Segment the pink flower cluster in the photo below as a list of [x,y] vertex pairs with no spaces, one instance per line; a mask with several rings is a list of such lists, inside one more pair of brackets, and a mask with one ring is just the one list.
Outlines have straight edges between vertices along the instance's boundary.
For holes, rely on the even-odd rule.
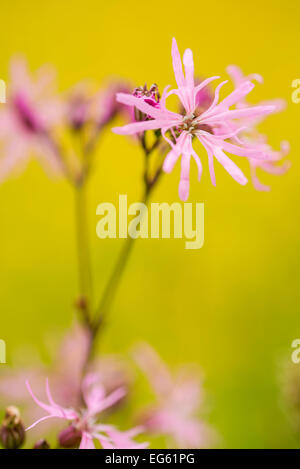
[[[252,167],[262,166],[266,171],[272,171],[273,163],[277,161],[287,153],[287,144],[283,146],[282,153],[277,153],[272,150],[263,138],[257,137],[250,140],[238,135],[248,130],[254,135],[254,126],[262,119],[269,114],[279,110],[277,103],[263,103],[257,106],[246,105],[245,99],[254,87],[251,76],[246,79],[241,77],[237,80],[237,73],[233,73],[236,87],[228,96],[220,101],[220,92],[226,81],[219,84],[216,89],[212,101],[201,99],[209,84],[220,77],[215,76],[207,79],[198,84],[194,80],[194,64],[192,51],[188,48],[183,55],[184,72],[176,40],[172,41],[172,58],[177,88],[172,90],[166,87],[159,102],[159,107],[151,105],[144,99],[129,94],[119,93],[117,97],[118,102],[137,109],[146,115],[153,118],[145,121],[130,123],[122,127],[114,127],[114,132],[121,135],[139,134],[151,130],[160,130],[163,137],[169,144],[171,148],[164,161],[163,169],[167,173],[172,171],[177,161],[181,157],[181,173],[179,187],[179,195],[182,200],[188,200],[190,183],[189,177],[191,157],[195,160],[198,168],[198,180],[202,174],[202,162],[193,147],[194,139],[198,140],[207,152],[209,169],[212,183],[216,184],[214,165],[214,157],[236,181],[243,185],[247,183],[247,179],[240,169],[225,153],[248,158]],[[182,106],[180,112],[173,112],[166,107],[167,97],[175,94],[179,99]]]
[[51,395],[48,379],[46,382],[46,391],[49,403],[44,403],[35,396],[27,380],[26,384],[29,392],[36,404],[48,413],[26,429],[29,430],[41,422],[48,419],[53,418],[63,419],[69,423],[69,427],[61,435],[60,441],[64,444],[65,447],[72,446],[80,439],[80,444],[79,449],[95,449],[94,440],[98,440],[104,449],[140,449],[148,447],[147,443],[138,444],[131,439],[143,430],[137,427],[128,431],[122,432],[118,430],[112,425],[98,424],[97,419],[102,412],[117,403],[126,393],[124,389],[120,388],[108,395],[105,394],[105,390],[99,382],[97,374],[88,374],[83,381],[82,391],[84,403],[84,408],[80,411],[69,408],[65,408],[55,403]]
[[[162,169],[169,174],[181,158],[179,194],[181,200],[187,201],[190,190],[190,165],[193,158],[198,170],[198,180],[202,177],[203,165],[194,145],[198,141],[207,155],[211,182],[216,186],[215,159],[219,162],[235,181],[244,186],[248,182],[245,175],[228,154],[245,158],[249,161],[253,184],[257,190],[270,190],[258,180],[257,169],[273,174],[283,174],[289,167],[289,161],[282,161],[289,151],[289,143],[283,140],[277,152],[270,146],[268,138],[257,130],[257,126],[269,115],[283,110],[286,104],[281,100],[264,101],[255,106],[246,101],[254,86],[253,81],[262,82],[260,75],[254,74],[245,77],[238,67],[230,66],[227,70],[234,84],[234,90],[221,100],[221,90],[227,81],[221,82],[212,93],[211,85],[219,76],[200,80],[194,77],[194,64],[192,51],[188,48],[181,59],[175,38],[172,44],[172,62],[177,86],[174,90],[167,86],[160,97],[157,85],[138,87],[130,94],[126,85],[118,79],[99,91],[82,82],[60,97],[56,90],[53,69],[43,68],[38,71],[34,80],[30,76],[25,61],[18,59],[13,61],[11,67],[11,80],[7,102],[0,110],[0,183],[14,170],[24,166],[32,154],[39,158],[47,170],[63,175],[78,189],[86,182],[92,165],[91,155],[101,132],[119,115],[124,115],[127,125],[112,128],[119,135],[137,135],[147,158],[156,149],[167,149],[164,159],[154,176],[150,178],[147,167],[144,176],[147,196],[158,178]],[[21,401],[28,405],[28,393],[24,396],[24,375],[30,398],[29,414],[34,421],[27,430],[33,429],[40,423],[57,419],[68,424],[59,434],[59,445],[66,448],[95,449],[97,445],[105,449],[136,449],[148,447],[148,443],[138,442],[134,438],[143,433],[162,435],[169,438],[178,448],[197,448],[209,446],[214,433],[199,414],[203,401],[201,380],[196,372],[185,367],[172,374],[151,347],[143,345],[136,348],[134,354],[135,360],[148,378],[154,392],[154,402],[139,413],[139,418],[129,430],[121,431],[115,426],[105,422],[109,414],[125,403],[130,394],[131,374],[121,360],[112,357],[90,360],[91,339],[98,332],[89,316],[85,319],[86,329],[76,328],[66,337],[53,367],[49,370],[42,366],[4,373],[0,383],[0,395]],[[69,151],[65,149],[66,134],[79,134],[80,150],[72,147]],[[176,113],[167,107],[168,98],[174,95],[180,100]],[[145,136],[147,131],[154,131],[156,141],[149,148]],[[40,388],[38,398],[30,387],[37,389],[46,380],[45,390]],[[43,413],[36,416],[32,407],[34,402]],[[49,384],[50,380],[58,402],[54,401]],[[7,445],[9,431],[5,428]]]
[[[40,68],[32,79],[24,58],[15,58],[11,62],[7,101],[5,105],[0,106],[0,182],[4,181],[13,171],[18,171],[24,167],[32,155],[40,161],[48,173],[66,176],[72,183],[77,183],[89,164],[89,155],[102,131],[113,119],[118,114],[124,114],[128,120],[127,110],[115,100],[115,93],[128,90],[127,84],[118,79],[112,80],[102,89],[95,89],[93,85],[86,82],[79,83],[69,91],[60,95],[57,90],[56,81],[56,75],[52,67],[46,66]],[[66,149],[64,134],[70,131],[81,133],[83,144],[82,155],[78,154],[73,149]],[[85,161],[82,164],[82,156]]]
[[34,81],[29,75],[26,62],[19,57],[11,62],[9,94],[5,105],[1,106],[0,117],[0,137],[1,141],[0,172],[0,181],[6,178],[13,169],[18,169],[26,164],[30,153],[36,154],[47,168],[56,171],[61,171],[62,163],[57,157],[56,153],[48,142],[49,131],[54,125],[58,125],[62,118],[63,112],[62,102],[57,98],[55,91],[55,75],[53,70],[48,67],[44,67],[39,70]]
[[[277,165],[289,153],[289,143],[283,140],[280,151],[273,150],[266,136],[259,133],[257,127],[266,116],[284,109],[285,105],[283,100],[266,101],[254,106],[247,103],[246,98],[254,87],[253,81],[262,82],[261,75],[253,74],[245,77],[237,66],[230,66],[227,70],[233,81],[235,89],[225,99],[220,99],[221,89],[228,81],[220,83],[213,94],[210,83],[220,78],[216,76],[200,81],[194,77],[194,64],[192,51],[188,49],[184,52],[182,62],[175,38],[172,47],[172,59],[177,88],[166,87],[160,98],[157,86],[136,88],[130,95],[128,85],[117,79],[104,89],[95,91],[86,83],[77,84],[68,94],[59,97],[56,91],[54,71],[46,66],[37,72],[35,80],[31,79],[24,60],[18,59],[13,61],[11,67],[11,80],[7,104],[0,109],[0,150],[0,182],[12,171],[25,165],[31,153],[36,155],[48,170],[64,174],[76,183],[83,177],[89,163],[89,153],[93,148],[98,135],[118,113],[125,115],[128,124],[122,127],[114,127],[113,132],[123,135],[140,135],[150,130],[159,131],[171,149],[164,159],[163,169],[167,174],[172,171],[177,161],[181,156],[181,171],[179,187],[179,195],[182,200],[188,200],[190,185],[190,169],[191,159],[195,160],[198,170],[198,179],[201,179],[203,168],[201,160],[194,148],[195,141],[199,141],[207,154],[211,182],[216,185],[214,161],[218,161],[239,184],[245,185],[248,179],[228,154],[244,157],[249,161],[253,183],[257,190],[269,190],[257,178],[257,167],[271,174],[283,174],[289,167],[289,162]],[[80,157],[72,152],[67,156],[62,154],[56,138],[61,129],[69,128],[78,131],[87,130],[88,137],[83,152],[86,160],[81,168]],[[167,98],[175,94],[180,100],[179,112],[173,112],[167,108]]]
[[[8,403],[12,400],[27,410],[24,414],[26,422],[35,421],[27,427],[33,438],[40,438],[52,430],[59,431],[58,441],[61,447],[66,448],[77,447],[89,449],[96,447],[94,441],[98,441],[102,448],[128,449],[146,448],[149,444],[136,442],[133,438],[142,433],[167,437],[170,445],[180,448],[196,448],[211,446],[215,435],[199,413],[204,401],[202,380],[197,368],[190,366],[183,366],[173,375],[154,350],[148,344],[140,344],[134,348],[134,358],[139,367],[147,375],[155,396],[155,403],[136,411],[135,422],[130,430],[121,431],[107,422],[111,415],[127,404],[133,387],[133,371],[127,362],[117,356],[106,356],[92,361],[82,381],[82,368],[87,350],[87,337],[84,329],[78,326],[65,336],[56,359],[51,367],[25,368],[12,370],[3,374],[0,380],[0,391],[1,401]],[[49,383],[55,392],[56,400],[53,399]],[[32,388],[37,389],[40,397],[36,396]],[[61,428],[60,422],[66,422],[66,426]],[[46,380],[46,387],[41,386]],[[28,392],[24,384],[26,380]]]
[[[282,160],[290,152],[290,144],[286,141],[281,141],[280,151],[275,151],[268,143],[268,137],[258,132],[257,127],[263,120],[262,116],[243,119],[242,124],[244,128],[241,132],[242,140],[251,148],[256,148],[266,153],[268,157],[262,160],[255,158],[249,158],[252,179],[254,186],[257,190],[266,191],[270,190],[270,187],[265,185],[260,182],[257,176],[257,168],[260,168],[269,173],[277,175],[283,174],[290,168],[290,161],[285,161],[280,165],[278,165]],[[263,83],[263,78],[257,74],[253,74],[247,77],[245,77],[239,67],[235,66],[229,66],[227,70],[236,88],[237,88],[247,81],[251,80],[255,80],[260,83]],[[274,112],[280,112],[285,109],[286,105],[285,101],[281,99],[276,99],[268,101],[264,101],[259,104],[263,106],[268,105],[273,106]],[[247,109],[248,105],[245,99],[241,99],[236,105],[236,109]],[[235,140],[239,143],[239,139],[235,136]]]
[[166,365],[149,345],[145,344],[141,344],[135,348],[134,353],[136,361],[149,380],[155,395],[156,401],[154,405],[150,405],[142,414],[140,419],[144,428],[151,433],[165,435],[171,438],[178,448],[200,448],[209,446],[215,438],[214,432],[203,420],[199,418],[199,411],[204,400],[201,377],[197,368],[185,366],[181,368],[173,375]]

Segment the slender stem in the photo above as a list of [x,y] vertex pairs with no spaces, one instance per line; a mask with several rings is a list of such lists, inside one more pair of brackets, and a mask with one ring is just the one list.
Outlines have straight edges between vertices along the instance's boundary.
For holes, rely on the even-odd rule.
[[[110,312],[112,304],[121,281],[130,254],[134,245],[135,238],[129,236],[125,242],[125,243],[105,289],[103,295],[99,304],[95,311],[95,317],[94,322],[89,322],[89,327],[90,337],[88,354],[85,363],[84,370],[86,370],[93,355],[99,332],[106,320]],[[144,152],[145,158],[144,183],[144,194],[141,202],[147,205],[149,199],[152,192],[158,181],[161,174],[162,167],[159,166],[153,178],[150,178],[148,173],[149,169],[149,156],[157,147],[159,143],[159,137],[157,140],[150,148],[147,147],[145,135],[141,141]]]
[[[119,257],[115,266],[105,290],[100,303],[96,311],[96,318],[93,329],[95,334],[96,334],[105,321],[108,315],[117,290],[119,285],[128,260],[129,256],[134,244],[135,238],[128,237],[122,249]],[[146,205],[148,200],[152,189],[146,189],[142,202]]]
[[49,147],[51,150],[53,155],[57,162],[57,163],[66,179],[73,184],[73,177],[68,166],[67,162],[65,161],[64,154],[60,146],[52,137],[49,133],[45,132],[44,131],[41,135],[42,138]]
[[78,270],[79,276],[79,289],[80,295],[77,306],[81,312],[86,325],[90,325],[90,311],[92,304],[92,282],[90,258],[89,243],[88,228],[86,208],[86,183],[75,186],[75,209],[77,241]]

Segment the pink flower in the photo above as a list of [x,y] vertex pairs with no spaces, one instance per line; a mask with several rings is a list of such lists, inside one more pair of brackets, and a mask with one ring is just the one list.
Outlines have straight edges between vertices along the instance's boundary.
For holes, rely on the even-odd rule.
[[[275,152],[269,144],[267,137],[259,133],[256,128],[261,122],[265,116],[259,116],[252,118],[245,118],[238,123],[245,128],[237,141],[243,140],[249,147],[266,153],[268,159],[260,160],[249,157],[249,161],[253,185],[257,190],[266,191],[270,190],[270,187],[262,184],[257,177],[257,167],[271,174],[280,175],[284,173],[290,168],[290,161],[285,161],[281,166],[277,164],[290,152],[290,144],[286,141],[282,141],[280,150]],[[251,79],[263,84],[263,78],[257,74],[252,74],[248,76],[244,76],[240,68],[236,66],[232,65],[226,69],[231,78],[236,88],[240,87],[242,84]],[[259,104],[263,106],[268,105],[274,106],[274,112],[280,112],[285,109],[286,105],[285,101],[281,99],[273,99],[275,100],[264,101]],[[244,98],[236,104],[236,109],[247,109],[249,105]],[[233,131],[235,127],[231,127]]]
[[193,369],[182,368],[173,376],[154,350],[146,344],[141,344],[134,352],[135,358],[140,367],[146,374],[151,384],[157,399],[157,404],[146,410],[142,418],[142,422],[147,430],[156,434],[163,434],[171,437],[179,448],[196,448],[205,446],[209,444],[213,432],[209,427],[196,416],[203,398],[202,394],[201,381],[198,374]]
[[89,121],[90,117],[90,111],[93,100],[87,83],[82,82],[75,85],[68,93],[65,100],[65,115],[67,123],[71,128],[75,131],[81,130],[85,124]]
[[[170,173],[181,155],[181,174],[179,188],[179,195],[182,200],[187,200],[189,193],[189,184],[190,161],[192,156],[198,167],[198,177],[200,181],[202,170],[202,165],[199,157],[194,150],[192,144],[195,137],[199,140],[207,152],[212,183],[215,185],[214,163],[213,156],[217,159],[235,180],[241,184],[246,184],[247,180],[243,173],[223,151],[236,155],[263,159],[268,158],[263,151],[248,147],[245,143],[236,145],[227,141],[232,137],[232,131],[217,131],[225,128],[237,119],[264,116],[274,111],[274,106],[256,106],[235,110],[228,109],[240,101],[253,89],[254,85],[248,80],[219,103],[219,97],[220,89],[226,82],[221,83],[216,89],[213,101],[205,110],[197,107],[197,100],[199,93],[203,91],[208,84],[220,77],[213,77],[205,80],[198,85],[194,84],[194,65],[192,51],[188,48],[183,55],[183,62],[185,70],[184,76],[181,59],[176,42],[173,38],[172,50],[173,66],[178,88],[174,90],[168,91],[168,86],[164,91],[158,108],[149,105],[145,101],[130,95],[121,93],[116,96],[118,101],[129,106],[133,106],[145,114],[151,116],[152,120],[134,123],[112,129],[114,132],[123,135],[128,135],[156,129],[160,129],[163,136],[171,146],[171,150],[166,157],[163,168],[165,172]],[[166,99],[172,94],[177,94],[184,108],[184,112],[180,114],[171,111],[166,108]],[[233,133],[237,134],[240,129],[236,129]]]
[[[54,350],[58,349],[58,353],[52,358],[53,363],[49,366],[43,365],[36,350],[31,351],[37,362],[29,365],[21,361],[15,369],[3,370],[0,380],[0,400],[7,405],[14,401],[24,409],[24,416],[39,419],[41,415],[41,409],[35,405],[23,384],[27,377],[33,387],[38,390],[43,399],[47,397],[41,387],[48,375],[55,390],[57,399],[61,405],[76,408],[81,405],[81,385],[83,368],[85,363],[89,345],[89,338],[87,330],[75,323],[72,328],[63,338],[62,342],[58,343],[46,337],[45,341],[49,346],[49,355]],[[119,388],[128,389],[131,379],[131,374],[127,362],[117,355],[105,355],[95,359],[90,363],[89,371],[97,374],[99,380],[107,395]],[[119,406],[124,402],[121,398],[116,404],[107,409],[111,412],[115,410],[115,406]],[[55,423],[49,419],[47,423],[47,430]],[[22,357],[25,351],[22,349]]]
[[[88,352],[89,346],[89,333],[85,328],[75,323],[73,327],[64,337],[54,362],[50,370],[45,368],[41,379],[50,376],[51,382],[55,388],[57,398],[63,406],[68,405],[76,408],[80,402],[82,373]],[[124,360],[119,355],[102,355],[101,358],[95,358],[90,364],[88,371],[98,377],[98,381],[105,391],[106,395],[114,391],[118,388],[127,389],[131,379],[128,367]],[[118,404],[123,401],[119,399]]]
[[36,404],[49,414],[39,419],[30,426],[27,431],[41,422],[52,418],[56,418],[68,421],[70,425],[66,430],[62,432],[60,440],[67,446],[70,441],[75,442],[80,436],[80,449],[95,449],[94,440],[98,440],[104,449],[110,448],[119,449],[140,449],[148,447],[147,443],[136,443],[132,438],[141,432],[142,428],[137,428],[122,432],[118,431],[113,425],[97,424],[98,417],[102,412],[115,404],[123,397],[125,393],[124,389],[120,388],[106,396],[104,388],[99,384],[97,375],[93,374],[88,374],[84,380],[82,390],[83,397],[86,407],[78,411],[71,408],[65,408],[55,403],[51,394],[48,380],[46,380],[46,391],[49,404],[44,403],[35,396],[27,380],[26,384],[29,392]]
[[9,86],[9,92],[7,103],[0,108],[0,134],[3,157],[0,157],[0,180],[4,179],[15,168],[26,164],[29,156],[33,153],[40,158],[47,169],[58,171],[62,170],[62,164],[53,148],[49,143],[49,133],[54,125],[58,123],[62,117],[62,107],[54,93],[54,78],[53,71],[47,67],[41,68],[37,73],[37,78],[34,82],[29,75],[26,63],[23,59],[14,59],[11,64],[11,78]]
[[122,81],[117,79],[112,79],[101,89],[95,94],[92,100],[90,108],[90,120],[94,122],[99,131],[119,114],[124,114],[128,115],[128,108],[117,102],[115,98],[116,94],[121,92],[128,93],[130,88],[128,83]]

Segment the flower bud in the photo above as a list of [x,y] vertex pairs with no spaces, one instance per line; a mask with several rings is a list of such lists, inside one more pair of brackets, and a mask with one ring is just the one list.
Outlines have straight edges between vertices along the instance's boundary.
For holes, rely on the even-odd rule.
[[27,132],[34,134],[40,133],[44,131],[43,125],[35,111],[34,107],[33,107],[24,94],[19,93],[14,96],[13,102],[15,111],[22,126]]
[[75,306],[78,310],[83,311],[87,311],[88,307],[88,305],[87,298],[84,296],[79,296],[76,300],[75,302]]
[[[147,84],[145,84],[144,87],[138,87],[134,89],[133,95],[138,98],[142,99],[148,104],[152,106],[157,108],[159,107],[160,95],[158,90],[158,86],[155,84],[152,85],[148,91]],[[152,119],[152,117],[145,114],[135,108],[135,117],[136,121],[142,121],[150,119]]]
[[74,425],[70,425],[70,426],[60,432],[59,437],[59,443],[62,448],[76,448],[79,446],[82,436],[82,432],[75,427]]
[[68,113],[68,119],[70,127],[75,131],[80,131],[86,123],[88,121],[89,115],[90,99],[85,94],[78,94],[71,97],[70,99]]
[[25,440],[25,430],[21,419],[19,410],[15,406],[11,406],[6,409],[4,420],[0,429],[0,439],[3,446],[7,449],[17,449],[22,446]]
[[45,449],[50,449],[50,445],[49,444],[45,439],[40,439],[42,440],[37,441],[34,446],[33,449],[40,449],[38,450]]

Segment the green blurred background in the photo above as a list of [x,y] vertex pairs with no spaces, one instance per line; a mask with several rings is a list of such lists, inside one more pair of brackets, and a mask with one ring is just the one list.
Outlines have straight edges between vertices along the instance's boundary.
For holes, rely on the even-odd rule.
[[[141,240],[137,242],[112,311],[111,320],[102,343],[102,350],[124,352],[138,339],[148,340],[170,364],[198,362],[204,371],[211,421],[221,435],[221,446],[229,448],[294,447],[298,446],[281,407],[278,383],[281,361],[291,355],[291,341],[299,336],[299,211],[300,187],[298,182],[300,141],[299,136],[300,106],[291,102],[291,81],[300,77],[299,44],[299,26],[300,4],[297,0],[253,0],[245,6],[236,0],[185,3],[178,0],[145,2],[135,1],[54,0],[41,2],[34,0],[12,0],[1,5],[0,53],[0,78],[7,79],[8,62],[13,54],[20,52],[26,56],[33,69],[46,62],[54,64],[58,69],[61,91],[85,78],[92,78],[100,83],[108,75],[120,75],[137,83],[174,84],[170,51],[172,35],[176,36],[180,50],[190,46],[194,52],[196,71],[200,76],[225,75],[225,67],[231,63],[240,65],[245,73],[262,73],[266,84],[257,86],[251,99],[256,100],[283,97],[288,101],[287,112],[269,118],[263,128],[276,148],[283,139],[290,140],[292,169],[282,177],[261,175],[263,181],[272,184],[271,193],[258,193],[249,183],[245,188],[237,185],[220,166],[216,166],[217,188],[211,186],[204,151],[202,155],[205,171],[201,184],[197,183],[195,166],[192,171],[190,202],[205,202],[205,246],[199,251],[185,251],[183,240]],[[77,291],[77,279],[74,230],[73,194],[66,182],[49,180],[37,163],[32,162],[21,177],[12,178],[0,186],[0,298],[1,312],[0,337],[7,342],[9,365],[16,350],[25,345],[35,345],[44,353],[44,338],[49,331],[66,329],[72,322],[74,314],[72,303]],[[119,194],[128,194],[129,202],[137,201],[141,193],[142,154],[131,140],[111,134],[108,129],[99,147],[97,171],[91,180],[89,210],[94,271],[99,296],[121,246],[122,240],[99,240],[96,236],[96,207],[101,202],[117,202]],[[177,201],[179,167],[170,175],[164,177],[151,200],[170,202]],[[249,174],[247,163],[236,158],[241,167]]]

